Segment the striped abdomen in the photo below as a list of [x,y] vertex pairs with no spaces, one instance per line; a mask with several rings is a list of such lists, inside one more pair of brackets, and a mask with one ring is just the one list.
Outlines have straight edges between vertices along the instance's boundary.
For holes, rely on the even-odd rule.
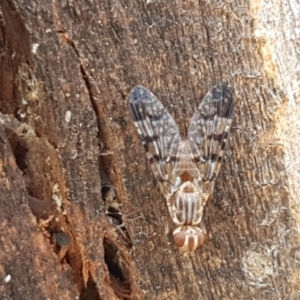
[[[203,211],[203,207],[202,198],[199,192],[191,182],[186,182],[181,185],[178,191],[174,193],[173,198],[170,202],[169,210],[173,220],[175,224],[180,225],[196,225],[200,223],[202,218]],[[186,192],[186,190],[190,190],[190,192]]]

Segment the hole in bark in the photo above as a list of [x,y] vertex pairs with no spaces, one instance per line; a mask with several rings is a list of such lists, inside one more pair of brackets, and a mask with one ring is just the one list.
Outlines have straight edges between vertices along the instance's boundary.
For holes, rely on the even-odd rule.
[[13,150],[14,155],[16,159],[16,162],[18,166],[21,171],[25,171],[27,168],[26,155],[28,151],[28,150],[19,143],[18,142],[16,146]]
[[21,144],[18,139],[18,136],[11,130],[7,128],[5,129],[11,147],[17,163],[19,169],[24,172],[27,168],[26,155],[28,151],[28,149]]
[[107,197],[108,197],[111,192],[112,188],[112,186],[108,184],[102,184],[101,190],[102,194],[102,199],[105,201]]
[[104,258],[110,274],[121,281],[125,281],[125,276],[124,276],[119,257],[119,252],[118,248],[114,245],[107,239],[105,237],[104,242],[104,246],[105,256]]
[[95,281],[94,280],[90,273],[89,272],[89,277],[86,286],[87,287],[83,289],[80,294],[80,300],[101,300],[101,298],[98,292]]
[[111,286],[117,296],[123,297],[125,299],[129,299],[131,294],[131,286],[130,281],[129,270],[126,264],[122,257],[121,253],[115,245],[111,241],[104,237],[104,244],[103,242],[104,250],[104,258],[110,274]]

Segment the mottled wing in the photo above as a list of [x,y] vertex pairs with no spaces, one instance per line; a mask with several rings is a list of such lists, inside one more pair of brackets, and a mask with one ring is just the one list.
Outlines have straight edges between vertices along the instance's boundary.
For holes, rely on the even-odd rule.
[[225,84],[219,84],[210,89],[200,104],[191,121],[188,133],[188,138],[193,156],[195,162],[202,176],[202,180],[206,183],[206,192],[211,193],[213,188],[214,182],[219,172],[224,150],[227,140],[228,133],[231,125],[234,108],[234,103],[231,90]]
[[135,86],[130,93],[130,100],[129,104],[131,115],[147,154],[149,160],[156,178],[160,181],[164,181],[168,180],[173,170],[176,159],[176,155],[181,138],[177,125],[167,110],[157,98],[147,88],[140,86]]

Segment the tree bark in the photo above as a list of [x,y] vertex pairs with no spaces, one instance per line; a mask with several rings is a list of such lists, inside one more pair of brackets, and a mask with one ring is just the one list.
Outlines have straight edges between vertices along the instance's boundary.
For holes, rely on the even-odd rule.
[[[300,242],[299,237],[300,217],[299,203],[300,163],[298,145],[300,141],[299,77],[300,71],[297,43],[300,31],[299,1],[284,1],[267,4],[263,2],[217,1],[62,1],[2,0],[0,4],[1,42],[0,67],[0,219],[1,228],[0,251],[0,299],[183,299],[299,299]],[[194,254],[182,255],[173,243],[171,235],[164,235],[164,222],[168,214],[163,196],[159,191],[145,154],[129,115],[128,96],[133,85],[141,84],[152,90],[174,117],[184,137],[195,109],[209,88],[220,81],[234,87],[236,109],[227,149],[212,200],[205,206],[204,219],[209,238]]]

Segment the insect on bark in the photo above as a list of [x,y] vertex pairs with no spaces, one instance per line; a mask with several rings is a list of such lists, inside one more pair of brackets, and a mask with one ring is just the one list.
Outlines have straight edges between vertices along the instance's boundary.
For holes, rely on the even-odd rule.
[[196,250],[205,240],[206,231],[202,222],[203,208],[212,195],[216,179],[219,172],[224,151],[233,116],[234,104],[232,93],[229,87],[223,84],[219,84],[210,89],[198,107],[192,118],[186,139],[182,139],[175,121],[160,101],[146,87],[136,86],[131,91],[129,105],[131,115],[151,165],[154,174],[159,183],[162,192],[166,200],[170,216],[177,227],[173,232],[173,239],[178,248],[183,252]]

